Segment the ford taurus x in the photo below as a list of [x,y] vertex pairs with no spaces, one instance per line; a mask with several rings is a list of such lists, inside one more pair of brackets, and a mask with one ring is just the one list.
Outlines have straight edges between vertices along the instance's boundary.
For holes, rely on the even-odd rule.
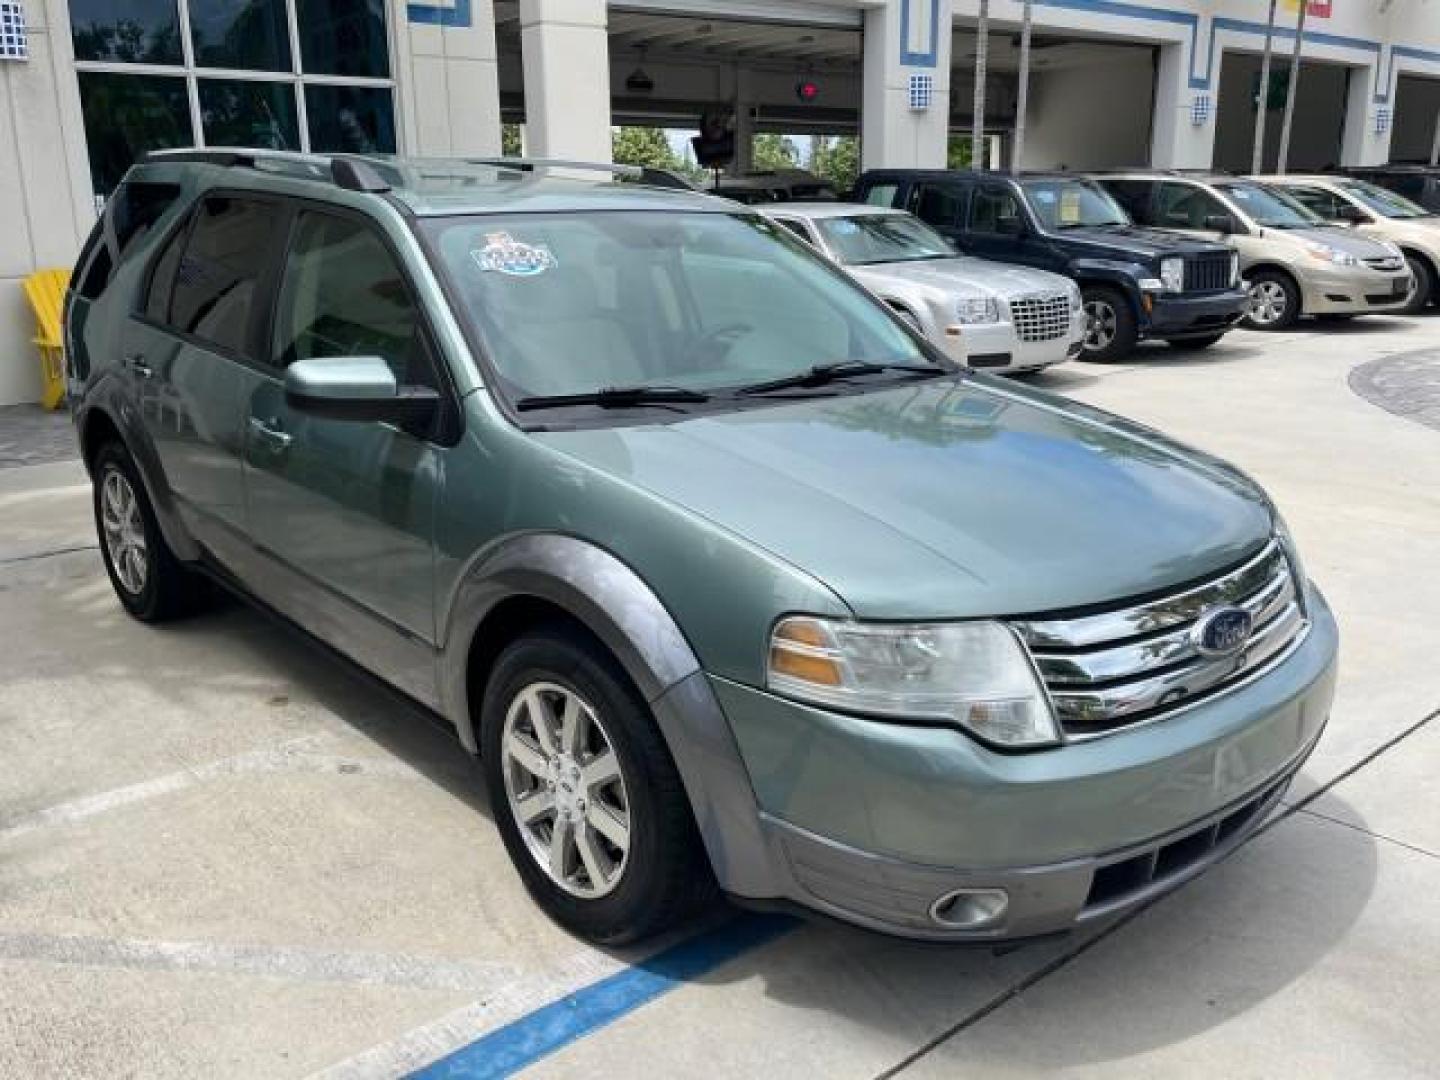
[[811,247],[733,201],[632,183],[567,179],[530,166],[194,150],[155,156],[129,173],[83,253],[67,308],[69,381],[105,565],[120,603],[139,620],[165,620],[195,606],[200,573],[252,596],[445,718],[483,762],[494,820],[524,885],[557,921],[599,942],[628,941],[672,924],[717,890],[746,902],[790,903],[899,935],[984,943],[1066,930],[1135,904],[1196,874],[1242,840],[1282,795],[1328,718],[1337,626],[1266,495],[1236,469],[1131,422],[957,366]]

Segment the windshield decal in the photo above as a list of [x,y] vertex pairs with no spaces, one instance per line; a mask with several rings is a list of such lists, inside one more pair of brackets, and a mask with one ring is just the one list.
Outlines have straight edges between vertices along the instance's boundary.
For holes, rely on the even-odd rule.
[[549,248],[544,245],[532,245],[517,241],[508,232],[497,232],[486,235],[486,245],[482,248],[469,251],[470,257],[481,271],[497,272],[512,276],[535,276],[557,266],[558,262]]

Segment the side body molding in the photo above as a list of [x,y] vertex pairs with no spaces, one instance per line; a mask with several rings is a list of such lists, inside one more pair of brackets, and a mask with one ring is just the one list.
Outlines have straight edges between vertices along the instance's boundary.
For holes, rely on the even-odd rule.
[[729,725],[690,646],[672,616],[648,586],[633,570],[607,551],[570,536],[530,532],[501,542],[469,567],[449,607],[448,624],[440,659],[441,700],[465,747],[475,753],[478,747],[468,676],[468,657],[477,631],[500,603],[516,597],[532,597],[554,604],[585,624],[613,653],[651,707],[684,784],[720,887],[739,896],[775,895],[774,874],[750,781]]

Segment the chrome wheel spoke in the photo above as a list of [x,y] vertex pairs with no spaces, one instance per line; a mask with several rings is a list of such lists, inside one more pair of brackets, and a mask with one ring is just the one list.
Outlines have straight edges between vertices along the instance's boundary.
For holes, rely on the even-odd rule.
[[574,831],[574,843],[590,883],[593,888],[600,888],[607,884],[613,872],[609,867],[609,861],[598,848],[589,829],[582,824]]
[[516,810],[522,822],[528,825],[534,824],[554,812],[555,808],[555,802],[553,794],[547,789],[539,788],[529,795],[516,799]]
[[572,824],[567,817],[557,817],[552,829],[548,849],[548,864],[552,877],[564,884],[570,876],[570,850],[572,846],[573,834]]
[[601,803],[593,800],[587,807],[586,820],[589,826],[601,835],[622,853],[628,851],[629,839],[629,829],[628,822],[622,821],[615,811]]
[[510,759],[542,782],[548,778],[549,759],[543,752],[517,733],[512,732],[507,736],[505,748]]
[[571,696],[566,698],[561,714],[560,723],[559,746],[561,751],[574,757],[579,755],[585,720],[581,704],[578,698]]
[[587,789],[591,792],[619,778],[620,774],[618,762],[613,752],[607,748],[592,758],[582,769],[583,778]]

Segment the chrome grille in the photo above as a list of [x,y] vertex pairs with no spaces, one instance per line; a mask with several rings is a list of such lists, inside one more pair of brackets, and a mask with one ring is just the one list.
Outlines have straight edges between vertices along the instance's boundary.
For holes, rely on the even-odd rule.
[[1219,291],[1230,287],[1232,256],[1228,252],[1190,256],[1185,259],[1183,288],[1185,292]]
[[[1031,652],[1053,702],[1057,718],[1070,738],[1091,737],[1166,715],[1233,686],[1287,655],[1309,627],[1290,566],[1281,546],[1273,539],[1261,552],[1234,569],[1211,580],[1176,593],[1127,607],[1074,617],[1016,621],[1014,625]],[[1242,607],[1252,616],[1253,630],[1243,649],[1234,654],[1216,658],[1201,655],[1191,638],[1196,622],[1206,611],[1221,604]]]
[[1045,341],[1064,336],[1069,332],[1071,321],[1070,296],[1063,294],[1012,299],[1009,303],[1013,325],[1020,340],[1028,342]]
[[1396,272],[1403,268],[1404,260],[1398,256],[1388,256],[1370,257],[1363,260],[1366,266],[1381,272]]

